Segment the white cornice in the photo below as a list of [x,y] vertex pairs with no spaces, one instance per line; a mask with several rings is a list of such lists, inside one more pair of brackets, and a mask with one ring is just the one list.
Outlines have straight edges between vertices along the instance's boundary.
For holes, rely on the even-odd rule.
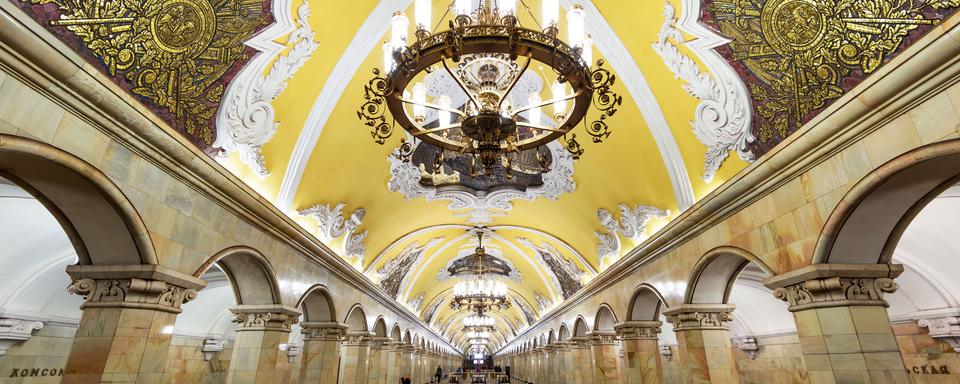
[[330,74],[313,106],[291,154],[279,192],[274,203],[281,211],[288,212],[292,209],[292,202],[301,182],[303,174],[318,140],[331,114],[349,83],[363,62],[380,42],[380,37],[386,33],[390,25],[389,20],[395,10],[407,9],[412,0],[381,0],[356,33]]
[[[576,0],[582,4],[586,13],[587,29],[592,35],[596,47],[611,66],[634,100],[648,126],[660,152],[668,173],[680,211],[684,211],[695,203],[695,199],[691,182],[681,153],[666,118],[640,68],[626,47],[592,1],[584,1]],[[575,0],[562,0],[564,7],[570,7]]]

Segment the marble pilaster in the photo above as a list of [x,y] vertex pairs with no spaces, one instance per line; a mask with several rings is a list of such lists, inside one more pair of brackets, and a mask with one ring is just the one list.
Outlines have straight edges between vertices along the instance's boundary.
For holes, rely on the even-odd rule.
[[402,346],[398,347],[401,353],[401,357],[399,363],[399,377],[413,378],[413,368],[414,354],[415,348],[411,345],[403,343]]
[[339,384],[366,384],[368,377],[370,347],[373,334],[367,331],[347,331],[343,343],[340,362],[340,375]]
[[372,337],[370,344],[369,361],[368,365],[369,367],[367,383],[388,383],[387,379],[388,371],[387,366],[389,359],[390,352],[389,347],[390,339],[385,337]]
[[301,331],[304,335],[303,359],[301,365],[300,379],[304,382],[326,384],[337,384],[341,351],[341,343],[347,329],[347,325],[334,322],[306,322],[301,325]]
[[295,308],[272,304],[273,305],[237,305],[229,308],[234,315],[233,321],[237,324],[235,341],[227,378],[228,382],[236,384],[249,383],[282,383],[289,382],[292,366],[285,351],[281,350],[280,345],[288,343],[291,326],[298,321],[300,314]]
[[685,382],[700,383],[739,383],[739,376],[732,351],[729,330],[727,324],[732,318],[731,312],[736,308],[731,304],[683,304],[670,307],[664,314],[673,325],[678,342],[678,351],[675,355],[684,371]]
[[628,321],[617,325],[615,329],[620,339],[623,352],[622,377],[625,383],[659,384],[662,380],[662,367],[660,358],[661,354],[659,349],[658,338],[661,329],[662,321]]
[[383,352],[386,360],[386,375],[385,373],[386,383],[398,383],[401,376],[401,369],[403,354],[403,343],[395,341],[393,342],[386,343],[386,348]]
[[787,302],[796,322],[805,365],[809,371],[811,383],[908,383],[909,379],[886,309],[888,304],[882,295],[894,292],[898,287],[893,279],[903,272],[902,265],[874,264],[815,264],[767,279],[764,284],[773,290],[776,297]]
[[82,295],[86,301],[80,306],[83,311],[64,370],[63,383],[120,381],[129,382],[152,382],[161,380],[165,369],[176,315],[180,313],[182,304],[193,299],[206,284],[203,280],[162,267],[153,265],[71,265],[66,268],[73,281],[68,289],[70,293]]
[[565,340],[563,341],[559,341],[555,344],[556,358],[556,364],[557,370],[553,377],[564,378],[569,381],[572,381],[571,369],[579,363],[574,360],[572,344],[570,341]]
[[592,354],[590,337],[570,337],[573,360],[578,363],[572,369],[572,382],[575,384],[594,384],[594,379],[593,375],[594,369],[594,360]]
[[594,383],[599,384],[617,384],[621,383],[619,348],[616,332],[612,331],[592,331],[586,333],[586,337],[590,338],[591,352],[593,360],[593,373]]

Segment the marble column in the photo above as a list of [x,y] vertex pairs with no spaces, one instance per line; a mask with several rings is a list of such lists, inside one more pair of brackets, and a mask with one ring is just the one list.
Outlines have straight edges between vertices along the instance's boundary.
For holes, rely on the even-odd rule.
[[591,351],[591,342],[589,338],[585,337],[571,337],[572,356],[576,364],[572,369],[572,382],[575,384],[594,384],[593,372],[594,368],[593,359]]
[[304,335],[304,343],[300,377],[303,382],[326,384],[336,384],[338,379],[341,343],[347,328],[345,324],[333,322],[303,322],[301,326],[301,331]]
[[206,285],[206,281],[167,268],[151,265],[71,265],[66,268],[73,281],[67,291],[83,296],[85,301],[81,306],[82,314],[67,361],[62,382],[66,383],[93,382],[159,382],[163,377],[174,324],[182,304],[196,297],[197,291]]
[[545,384],[553,382],[555,379],[551,377],[550,360],[553,348],[551,345],[546,345],[540,348],[540,352],[539,375],[540,378],[537,384]]
[[732,318],[731,312],[736,308],[731,304],[683,304],[673,306],[663,313],[673,325],[678,342],[678,351],[674,356],[679,359],[679,366],[684,367],[683,375],[685,382],[698,383],[739,383],[739,376],[731,347],[730,335],[727,324]]
[[553,377],[561,378],[561,382],[565,384],[574,382],[571,371],[578,363],[574,360],[572,345],[571,341],[565,340],[563,341],[558,341],[555,345],[556,355],[555,356],[557,370]]
[[385,383],[390,384],[398,383],[402,374],[401,370],[403,354],[403,348],[404,344],[397,341],[386,343],[387,348],[384,352],[386,361],[386,379]]
[[564,376],[562,372],[562,369],[559,358],[559,345],[556,343],[550,345],[548,351],[548,378],[547,382],[552,383],[562,383],[564,380]]
[[594,383],[601,384],[621,384],[619,347],[617,337],[615,331],[592,331],[585,334],[590,340],[594,371],[593,373]]
[[615,329],[620,340],[623,353],[622,374],[623,382],[627,383],[650,384],[659,384],[662,380],[662,370],[658,340],[662,322],[658,321],[630,321],[615,325]]
[[796,322],[801,348],[811,383],[908,383],[909,379],[886,310],[888,304],[882,295],[894,292],[898,287],[893,280],[903,272],[902,265],[874,264],[815,264],[767,279],[764,284],[773,290],[776,297],[787,302]]
[[389,344],[391,339],[386,337],[373,337],[370,342],[370,346],[367,383],[388,383],[387,379],[388,371],[387,367],[390,356]]
[[268,305],[239,305],[228,308],[235,316],[233,321],[237,324],[235,341],[227,378],[228,382],[236,384],[246,383],[289,382],[292,366],[287,357],[287,352],[280,349],[280,345],[288,342],[291,325],[298,321],[300,314],[295,308],[273,304]]
[[339,384],[366,384],[368,376],[370,345],[373,334],[367,331],[350,331],[348,330],[345,335],[341,353],[340,366],[340,375]]

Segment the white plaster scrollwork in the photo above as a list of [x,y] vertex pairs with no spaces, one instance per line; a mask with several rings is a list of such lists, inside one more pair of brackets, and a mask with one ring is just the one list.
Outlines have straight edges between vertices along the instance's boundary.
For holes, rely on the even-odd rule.
[[408,300],[407,304],[415,313],[419,313],[424,301],[425,297],[424,291],[420,293]]
[[209,361],[213,359],[214,354],[223,350],[227,341],[226,339],[218,337],[214,337],[205,339],[201,348],[204,356],[204,361]]
[[0,356],[5,355],[9,348],[15,344],[23,342],[31,338],[32,332],[43,328],[44,324],[38,321],[26,320],[11,318],[0,318]]
[[[275,121],[272,101],[284,91],[290,78],[306,63],[318,46],[314,39],[314,33],[308,21],[310,13],[309,3],[305,1],[297,10],[297,28],[288,35],[286,46],[292,46],[286,55],[277,56],[286,47],[273,44],[253,61],[238,74],[229,87],[217,119],[217,136],[214,146],[220,148],[220,155],[224,156],[231,152],[237,152],[241,160],[262,178],[268,175],[261,149],[276,133],[279,124]],[[264,71],[271,61],[273,63],[265,76]],[[290,2],[278,1],[288,6]]]
[[918,326],[928,328],[929,336],[936,340],[947,342],[953,348],[955,352],[960,352],[960,316],[947,316],[943,317],[930,319],[922,319],[918,321]]
[[357,256],[362,260],[366,250],[365,239],[368,234],[367,230],[358,230],[365,215],[365,208],[359,208],[353,211],[346,219],[343,215],[344,202],[333,206],[322,204],[316,205],[310,208],[298,211],[299,215],[315,219],[318,224],[318,236],[325,242],[345,236],[344,241],[345,256]]
[[467,222],[473,224],[490,224],[496,216],[502,216],[513,207],[512,200],[525,200],[532,201],[540,197],[557,200],[562,194],[572,192],[577,188],[573,178],[574,169],[572,156],[557,143],[553,142],[547,145],[554,159],[551,169],[541,175],[543,184],[523,191],[508,188],[485,193],[464,188],[441,188],[426,186],[420,183],[422,172],[416,165],[402,160],[398,148],[387,157],[390,164],[391,177],[387,185],[389,192],[400,192],[407,200],[423,197],[428,201],[449,200],[448,209],[454,211],[467,211],[457,213],[457,215],[467,216]]
[[638,205],[633,208],[624,203],[619,203],[620,219],[615,218],[613,213],[603,208],[598,209],[597,214],[604,229],[595,231],[595,235],[598,239],[598,253],[601,265],[608,265],[621,255],[621,245],[618,234],[630,239],[637,240],[644,236],[647,224],[650,219],[668,217],[671,211],[648,205]]
[[653,48],[676,77],[685,82],[683,88],[692,96],[700,100],[695,112],[695,117],[692,123],[694,135],[708,148],[705,157],[705,170],[701,178],[710,182],[732,149],[745,161],[755,161],[754,154],[748,149],[748,144],[754,141],[749,122],[749,102],[742,88],[733,83],[732,78],[719,81],[710,74],[702,71],[694,60],[680,52],[677,45],[684,44],[682,34],[674,27],[677,22],[675,9],[669,2],[665,2],[664,7],[665,20],[659,33],[657,42],[653,43]]

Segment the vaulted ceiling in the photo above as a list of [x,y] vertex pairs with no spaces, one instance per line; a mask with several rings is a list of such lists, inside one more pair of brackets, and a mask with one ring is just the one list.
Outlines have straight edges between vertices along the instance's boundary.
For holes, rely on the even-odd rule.
[[[396,10],[414,16],[412,0],[319,1],[315,0],[183,0],[199,9],[216,11],[217,24],[203,38],[184,42],[192,47],[161,63],[137,55],[128,61],[106,50],[77,24],[59,36],[103,68],[112,77],[262,195],[315,234],[376,283],[455,341],[463,338],[459,321],[466,313],[451,310],[448,303],[455,278],[448,277],[447,269],[476,248],[475,225],[486,226],[488,252],[508,265],[512,273],[503,278],[516,305],[495,315],[504,341],[585,284],[624,254],[786,137],[933,24],[915,23],[882,23],[890,33],[869,36],[828,12],[834,1],[767,0],[752,3],[685,0],[576,0],[586,10],[586,28],[595,41],[594,56],[616,75],[615,92],[623,96],[622,108],[608,122],[613,133],[600,145],[582,139],[586,153],[576,162],[560,148],[553,148],[554,166],[541,182],[515,188],[470,189],[443,187],[455,174],[436,177],[392,156],[404,134],[395,134],[382,145],[375,144],[357,113],[373,68],[383,65],[382,43],[388,39],[389,18]],[[123,2],[81,4],[44,0],[13,0],[48,26],[57,18],[69,19],[102,12],[86,8],[112,7],[112,14],[152,18],[166,7],[127,9]],[[136,74],[152,73],[177,60],[194,62],[190,68],[213,69],[188,75],[196,99],[177,99],[173,105]],[[942,19],[954,9],[912,2],[882,9],[915,18]],[[761,18],[759,10],[793,1],[822,17],[811,23],[799,23],[795,13],[777,13]],[[541,1],[525,0],[518,5],[521,24],[536,25]],[[866,8],[879,1],[846,3],[844,13],[864,18],[889,17]],[[447,25],[449,1],[433,1],[433,24]],[[809,34],[762,27],[763,23],[804,27]],[[810,69],[799,53],[815,55],[820,66]],[[186,120],[169,112],[183,108],[197,113]],[[224,47],[218,62],[209,55],[213,46]],[[836,24],[843,33],[825,34],[827,24]],[[134,29],[116,29],[116,34],[150,33]],[[147,44],[130,52],[161,49]],[[895,36],[882,43],[857,45],[883,38]],[[561,0],[563,8],[572,6],[575,0]],[[852,51],[864,60],[842,56]],[[832,46],[850,47],[839,54]]]

